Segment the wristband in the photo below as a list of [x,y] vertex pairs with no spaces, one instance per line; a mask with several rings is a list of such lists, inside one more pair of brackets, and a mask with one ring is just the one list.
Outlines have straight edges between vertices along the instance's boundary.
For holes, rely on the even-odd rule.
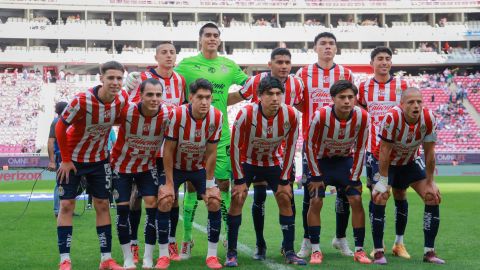
[[379,178],[379,182],[383,182],[381,183],[385,186],[389,185],[388,184],[388,176],[380,176]]
[[385,182],[379,181],[374,185],[374,190],[377,191],[381,193],[383,193],[387,191],[387,186],[383,183]]
[[279,183],[279,185],[285,186],[290,184],[289,180],[281,179]]
[[241,185],[246,183],[246,180],[243,178],[239,178],[241,179],[235,179],[234,182],[235,185]]
[[214,178],[210,180],[206,180],[206,188],[210,188],[215,187],[217,186],[215,182],[215,178]]

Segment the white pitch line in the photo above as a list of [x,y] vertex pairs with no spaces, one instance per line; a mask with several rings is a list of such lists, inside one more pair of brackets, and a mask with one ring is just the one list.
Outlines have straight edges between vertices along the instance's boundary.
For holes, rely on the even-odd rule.
[[[290,266],[284,264],[280,264],[270,259],[266,259],[265,261],[258,261],[266,265],[269,269],[276,270],[292,270],[295,268],[289,267]],[[237,250],[246,255],[251,256],[252,256],[254,252],[251,248],[244,244],[240,242],[237,242]],[[207,234],[207,228],[195,222],[193,222],[193,227],[199,231],[205,234]],[[181,215],[178,217],[182,220],[183,220],[183,216]]]

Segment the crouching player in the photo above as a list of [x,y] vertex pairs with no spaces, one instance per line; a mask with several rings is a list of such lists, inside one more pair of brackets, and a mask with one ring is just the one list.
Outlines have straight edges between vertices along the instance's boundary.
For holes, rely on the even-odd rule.
[[[158,228],[161,257],[157,266],[168,267],[170,260],[168,250],[169,224],[171,209],[178,197],[178,190],[180,185],[184,184],[187,180],[191,182],[204,201],[208,209],[208,251],[205,265],[211,269],[218,269],[222,268],[217,256],[217,248],[221,227],[220,192],[215,182],[214,176],[217,148],[217,144],[220,138],[222,125],[222,113],[211,105],[213,87],[211,83],[204,79],[198,79],[190,85],[189,103],[175,108],[170,114],[169,118],[170,122],[165,135],[165,139],[163,161],[166,179],[166,183],[159,188],[158,199],[159,210],[158,215]],[[178,211],[174,213],[178,215]]]
[[120,123],[119,136],[112,152],[112,166],[114,170],[113,184],[114,188],[113,194],[117,204],[117,231],[124,257],[124,269],[136,269],[132,251],[130,247],[130,229],[129,214],[130,210],[129,203],[133,182],[137,187],[138,191],[142,196],[145,203],[146,212],[145,239],[145,250],[143,260],[143,269],[153,268],[153,252],[156,242],[156,214],[157,210],[156,197],[158,191],[159,179],[155,162],[156,155],[160,148],[167,125],[169,112],[166,106],[161,104],[163,91],[161,83],[157,80],[151,78],[142,82],[140,89],[141,102],[137,104],[131,102],[123,111],[117,122]]
[[[444,265],[445,261],[437,257],[434,248],[434,243],[439,227],[440,220],[439,213],[439,206],[441,199],[439,190],[433,178],[435,167],[435,154],[434,149],[437,135],[435,117],[431,111],[423,107],[422,96],[418,88],[407,88],[402,94],[400,105],[390,109],[383,120],[379,135],[381,140],[379,151],[379,178],[375,179],[372,193],[373,201],[371,224],[375,250],[374,263],[379,264],[387,264],[383,248],[383,236],[385,207],[390,194],[390,187],[402,190],[412,187],[425,202],[424,217],[424,262]],[[426,167],[419,154],[420,145],[423,145],[426,163]]]
[[[296,143],[298,136],[299,114],[294,108],[283,103],[284,86],[278,79],[268,76],[262,79],[258,87],[258,96],[261,102],[249,104],[240,110],[233,126],[231,142],[231,159],[234,176],[234,186],[232,190],[232,200],[227,219],[228,229],[228,248],[226,266],[231,267],[238,267],[237,256],[237,245],[238,233],[241,222],[242,208],[246,198],[249,185],[257,179],[261,181],[265,180],[275,194],[280,214],[279,218],[283,234],[284,254],[287,263],[305,265],[305,261],[296,255],[293,248],[294,240],[294,229],[295,219],[291,205],[292,191],[288,180],[291,172]],[[282,141],[285,141],[285,145],[282,149]]]
[[307,217],[309,234],[312,247],[311,264],[322,264],[323,256],[319,245],[321,225],[320,214],[323,204],[323,199],[325,195],[325,186],[330,185],[336,187],[339,192],[344,192],[352,209],[352,224],[355,243],[354,261],[369,265],[371,261],[367,256],[363,248],[365,233],[365,215],[361,199],[362,189],[362,184],[360,180],[369,128],[369,116],[366,111],[355,105],[356,96],[358,92],[356,86],[349,81],[339,80],[332,85],[330,92],[333,101],[333,105],[323,107],[317,110],[310,125],[307,136],[306,150],[307,160],[311,175],[307,180],[307,185],[310,195],[310,206]]

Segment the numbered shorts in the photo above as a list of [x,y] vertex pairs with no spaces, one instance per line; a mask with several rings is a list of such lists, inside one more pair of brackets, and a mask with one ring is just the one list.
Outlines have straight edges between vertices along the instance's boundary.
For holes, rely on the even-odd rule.
[[231,162],[230,157],[230,144],[223,144],[220,142],[217,147],[217,153],[216,164],[215,168],[214,175],[217,180],[230,180],[232,176]]
[[197,193],[197,198],[200,199],[202,198],[202,195],[205,195],[206,189],[206,173],[205,169],[194,171],[189,171],[179,170],[174,168],[173,171],[174,186],[174,190],[176,195],[177,196],[180,185],[184,184],[188,180],[194,186]]
[[279,166],[275,166],[265,167],[252,165],[247,163],[243,163],[242,166],[244,174],[244,178],[248,188],[252,183],[266,181],[268,185],[273,192],[276,192],[280,183],[281,174],[282,170]]
[[389,174],[388,172],[389,179],[389,183],[393,188],[398,189],[406,189],[412,184],[418,181],[427,179],[426,178],[425,165],[421,157],[417,157],[417,158],[410,162],[406,165],[398,166],[392,166],[394,165],[389,166]]
[[136,184],[139,196],[157,196],[158,191],[159,181],[158,173],[156,168],[143,172],[135,173],[121,173],[114,171],[113,176],[113,198],[115,199],[116,203],[129,202],[131,195],[133,182]]
[[[338,192],[339,193],[343,193],[349,196],[357,195],[361,195],[361,192],[357,189],[352,187],[357,187],[362,185],[362,182],[360,180],[354,181],[350,180],[351,172],[350,172],[353,166],[353,157],[333,157],[331,158],[324,158],[317,160],[319,168],[322,173],[322,180],[325,186],[335,186]],[[318,190],[318,197],[325,197],[325,188],[322,190]],[[307,184],[311,181],[307,181]]]
[[87,193],[98,199],[109,199],[110,191],[112,184],[112,171],[110,166],[109,159],[98,162],[88,163],[84,163],[72,162],[77,170],[76,175],[73,170],[70,171],[68,184],[65,180],[60,185],[57,180],[59,196],[61,200],[65,200],[74,199],[82,193],[81,180],[83,176],[86,180],[87,186]]

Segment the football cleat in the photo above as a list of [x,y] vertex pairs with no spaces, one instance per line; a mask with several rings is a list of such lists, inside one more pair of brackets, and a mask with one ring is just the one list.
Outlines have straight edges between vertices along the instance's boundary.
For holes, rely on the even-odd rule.
[[174,243],[169,243],[168,248],[169,252],[170,260],[175,261],[180,261],[181,259],[178,253],[178,247],[176,242],[172,242]]
[[311,244],[310,239],[306,238],[304,238],[302,242],[300,250],[297,254],[297,256],[301,258],[305,258],[309,256],[311,252]]
[[221,269],[222,267],[222,266],[219,261],[218,257],[214,256],[211,256],[206,259],[206,266],[211,269]]
[[118,264],[117,263],[114,259],[111,258],[106,260],[100,263],[99,270],[124,270],[124,268]]
[[392,252],[394,256],[403,257],[401,258],[409,259],[411,258],[410,254],[407,251],[404,244],[394,244],[393,249],[392,247]]
[[238,266],[237,253],[234,251],[228,251],[227,253],[225,265],[227,267],[236,267]]
[[345,256],[354,256],[354,253],[350,250],[347,239],[345,238],[338,238],[334,237],[332,241],[332,246],[336,249],[340,250],[341,254]]
[[253,259],[262,261],[266,260],[266,247],[259,247],[257,246],[255,250],[255,252],[253,256]]
[[323,255],[321,251],[317,251],[313,252],[310,258],[310,262],[308,263],[313,264],[321,264],[323,260]]
[[387,261],[383,251],[376,251],[373,258],[373,263],[376,264],[384,265],[387,264]]
[[158,258],[155,266],[154,269],[168,269],[168,268],[170,264],[170,258],[167,256],[163,256],[159,258]]
[[71,267],[71,261],[67,259],[65,260],[63,260],[59,265],[59,270],[69,270],[73,269]]
[[193,243],[193,239],[192,241],[184,242],[182,243],[182,247],[180,256],[181,260],[186,260],[190,258],[191,256],[191,249],[192,249],[194,244]]
[[306,261],[301,258],[300,257],[296,255],[294,251],[287,251],[284,256],[285,257],[285,261],[287,264],[302,265],[306,265]]
[[430,251],[425,254],[424,255],[423,262],[431,263],[436,264],[445,264],[445,261],[437,257],[435,252],[434,251]]
[[133,261],[135,264],[139,262],[139,246],[134,244],[131,245],[131,249],[133,256]]
[[368,258],[368,257],[365,251],[363,250],[359,250],[354,253],[354,260],[355,262],[359,262],[361,264],[371,264],[372,262],[372,260]]

